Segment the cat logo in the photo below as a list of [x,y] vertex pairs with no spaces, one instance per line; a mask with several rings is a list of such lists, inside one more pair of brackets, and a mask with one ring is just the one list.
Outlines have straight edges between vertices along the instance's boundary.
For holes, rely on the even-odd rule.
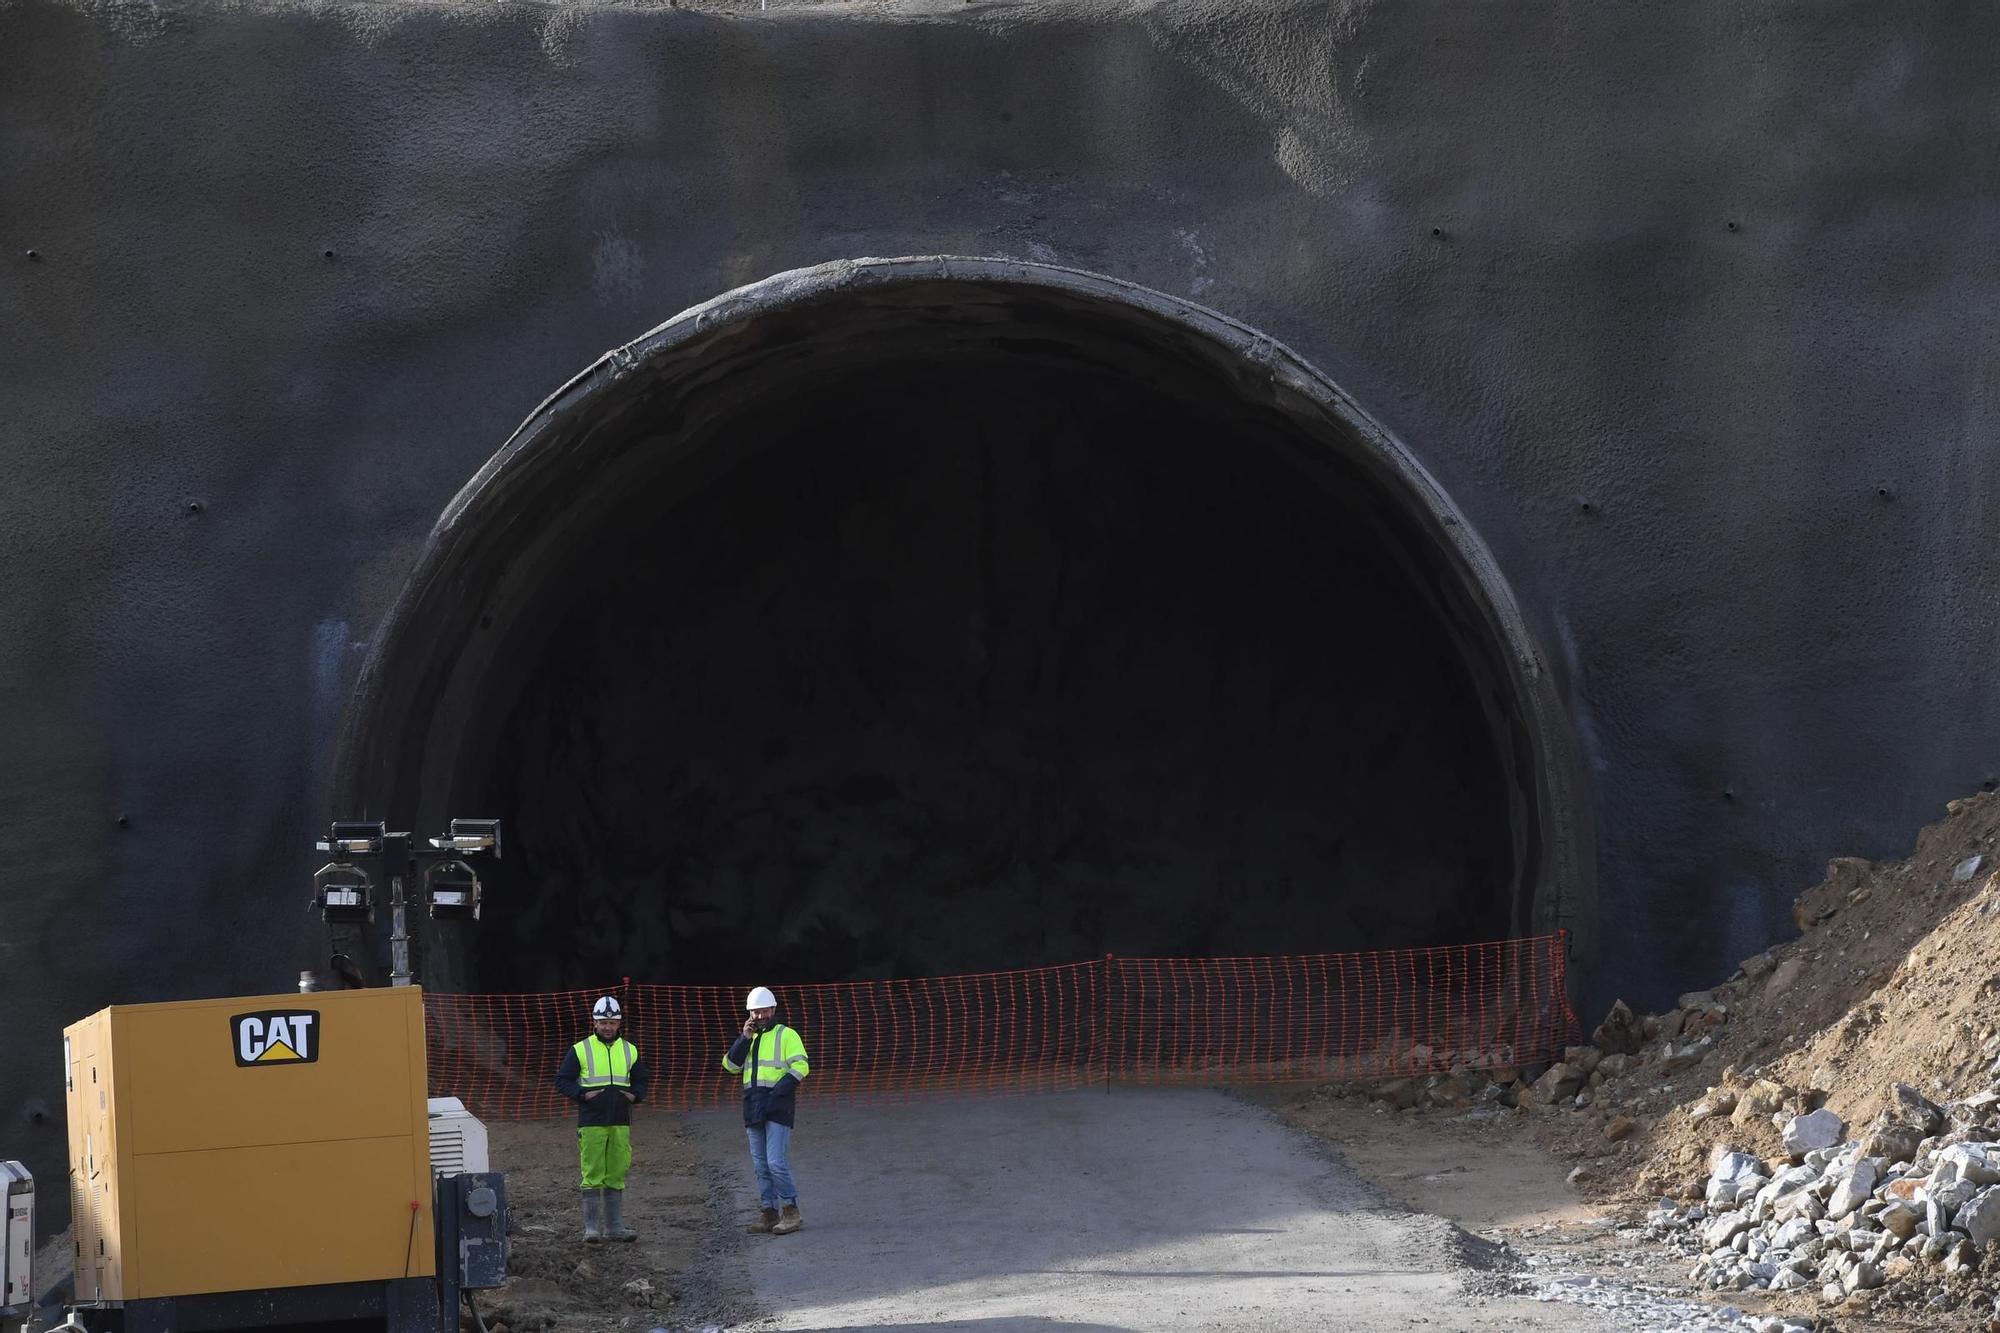
[[319,1055],[318,1013],[314,1011],[265,1011],[234,1016],[230,1020],[235,1060],[237,1066],[265,1066],[316,1062]]

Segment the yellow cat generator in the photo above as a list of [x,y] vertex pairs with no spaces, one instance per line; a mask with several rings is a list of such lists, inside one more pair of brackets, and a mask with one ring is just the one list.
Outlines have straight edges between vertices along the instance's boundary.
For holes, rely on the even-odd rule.
[[497,1285],[505,1268],[504,1180],[492,1172],[432,1179],[422,992],[413,986],[112,1006],[71,1025],[63,1034],[76,1269],[72,1321],[86,1329],[148,1333],[365,1320],[396,1333],[455,1331],[462,1288]]

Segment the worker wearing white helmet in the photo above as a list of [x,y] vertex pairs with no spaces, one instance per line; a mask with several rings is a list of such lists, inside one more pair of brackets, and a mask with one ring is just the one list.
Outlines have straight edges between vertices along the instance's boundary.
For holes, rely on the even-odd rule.
[[761,1215],[746,1228],[752,1234],[791,1234],[803,1225],[788,1151],[795,1117],[797,1085],[810,1073],[807,1055],[797,1030],[776,1022],[777,1000],[771,990],[759,985],[746,996],[746,1021],[721,1062],[725,1071],[742,1076],[744,1117],[753,1171],[759,1187]]
[[635,1045],[621,1035],[624,1012],[616,996],[599,997],[592,1009],[592,1033],[570,1049],[555,1081],[556,1089],[578,1105],[578,1132],[585,1242],[637,1240],[637,1233],[625,1226],[621,1209],[632,1155],[630,1136],[631,1107],[644,1099],[651,1076]]

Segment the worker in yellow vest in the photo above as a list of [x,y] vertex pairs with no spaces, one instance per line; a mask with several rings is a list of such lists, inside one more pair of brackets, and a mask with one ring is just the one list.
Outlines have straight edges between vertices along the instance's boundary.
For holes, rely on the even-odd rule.
[[810,1071],[801,1036],[793,1029],[775,1021],[777,1002],[772,990],[759,986],[750,991],[746,1000],[747,1019],[722,1061],[724,1070],[742,1076],[744,1117],[753,1171],[759,1187],[761,1215],[745,1229],[752,1234],[791,1234],[803,1226],[789,1158],[789,1144],[794,1124],[797,1087]]
[[556,1089],[578,1105],[578,1132],[585,1242],[637,1240],[637,1233],[625,1226],[622,1203],[632,1156],[630,1137],[631,1107],[644,1099],[651,1076],[635,1045],[621,1036],[623,1013],[618,999],[608,995],[597,999],[592,1012],[593,1033],[571,1047],[555,1080]]

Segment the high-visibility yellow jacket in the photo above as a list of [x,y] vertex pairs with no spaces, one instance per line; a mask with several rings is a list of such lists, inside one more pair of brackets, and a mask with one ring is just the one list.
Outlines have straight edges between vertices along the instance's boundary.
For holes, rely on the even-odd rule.
[[[650,1080],[649,1073],[635,1046],[622,1036],[607,1044],[593,1034],[573,1045],[555,1079],[558,1091],[578,1104],[578,1125],[629,1125],[631,1104],[620,1091],[630,1091],[634,1101],[644,1100]],[[586,1094],[596,1089],[607,1089],[602,1095],[586,1099]]]
[[768,1121],[791,1127],[794,1123],[797,1085],[811,1072],[800,1034],[784,1024],[776,1024],[753,1039],[739,1035],[721,1060],[724,1070],[742,1076],[745,1124],[753,1126]]

